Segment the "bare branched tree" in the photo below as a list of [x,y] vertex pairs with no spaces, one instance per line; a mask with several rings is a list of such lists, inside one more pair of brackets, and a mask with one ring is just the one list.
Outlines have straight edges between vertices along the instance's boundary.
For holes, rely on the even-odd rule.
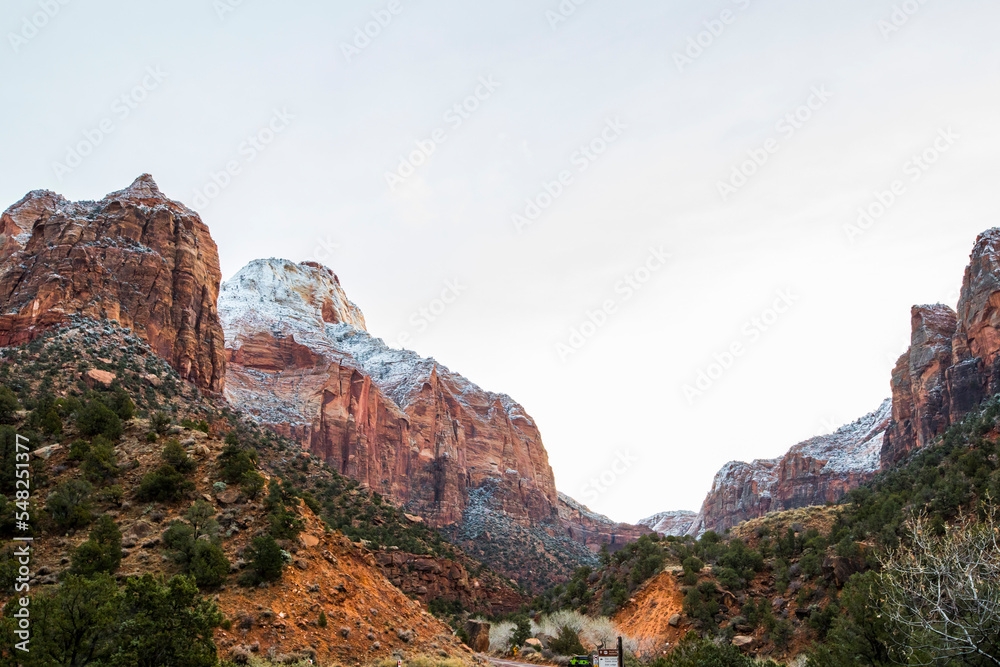
[[986,520],[964,514],[941,535],[936,535],[925,515],[914,518],[908,524],[909,535],[903,546],[883,559],[881,581],[884,608],[897,632],[895,637],[912,664],[937,664],[1000,665],[1000,536],[992,503],[987,503]]

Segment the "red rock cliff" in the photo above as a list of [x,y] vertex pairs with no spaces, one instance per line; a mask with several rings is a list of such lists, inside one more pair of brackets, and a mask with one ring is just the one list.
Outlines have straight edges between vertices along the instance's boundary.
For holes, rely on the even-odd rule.
[[391,349],[367,333],[360,310],[348,301],[335,275],[323,266],[262,259],[249,265],[223,287],[220,303],[229,358],[227,394],[231,401],[282,433],[299,440],[340,472],[387,496],[438,526],[460,521],[471,490],[490,480],[500,485],[494,508],[524,520],[542,520],[554,516],[557,499],[552,471],[536,425],[523,408],[507,396],[487,392],[435,362],[405,351]]
[[988,397],[1000,392],[1000,229],[991,229],[980,235],[975,243],[964,279],[957,313],[945,305],[917,306],[913,308],[911,347],[900,359],[893,373],[892,384],[894,407],[892,423],[887,432],[881,459],[884,467],[903,459],[908,453],[929,443]]
[[198,215],[186,207],[163,196],[150,176],[142,175],[127,189],[110,194],[98,202],[71,202],[49,191],[33,191],[2,214],[0,225],[0,345],[20,344],[32,339],[47,328],[65,322],[73,315],[112,319],[133,330],[186,378],[209,392],[222,392],[225,374],[224,339],[216,308],[221,275],[216,245]]

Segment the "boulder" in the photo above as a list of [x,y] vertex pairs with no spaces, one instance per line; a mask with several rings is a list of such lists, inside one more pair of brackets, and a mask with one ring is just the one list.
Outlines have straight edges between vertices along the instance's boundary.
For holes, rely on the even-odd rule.
[[490,646],[489,636],[491,627],[489,623],[472,620],[468,620],[465,624],[464,628],[469,638],[469,647],[474,651],[480,653],[484,653],[488,651]]
[[105,387],[110,387],[118,377],[115,374],[110,372],[96,369],[89,369],[84,376],[84,380],[88,386],[88,387],[93,388],[99,385]]

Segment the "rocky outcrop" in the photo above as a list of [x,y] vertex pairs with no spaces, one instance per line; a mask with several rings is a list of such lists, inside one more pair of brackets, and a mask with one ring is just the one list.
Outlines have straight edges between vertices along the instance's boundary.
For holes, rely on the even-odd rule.
[[50,191],[32,191],[0,216],[0,346],[14,345],[30,341],[47,329],[67,322],[74,315],[113,320],[135,332],[186,379],[211,392],[222,392],[225,373],[224,339],[216,308],[221,276],[216,245],[198,215],[181,204],[165,198],[149,175],[142,175],[127,189],[110,194],[100,201],[71,202]]
[[953,355],[952,341],[957,329],[957,316],[949,306],[939,304],[928,306],[914,306],[911,312],[911,347],[897,362],[892,374],[893,413],[891,425],[887,432],[881,455],[882,467],[893,465],[913,449],[924,446],[940,433],[949,424],[950,404],[950,392],[947,380],[947,371],[951,367]]
[[816,437],[794,446],[783,456],[776,459],[729,463],[718,472],[700,511],[688,530],[688,534],[699,535],[709,530],[721,532],[744,521],[773,512],[838,501],[845,493],[868,480],[879,471],[883,436],[892,415],[892,403],[887,399],[879,409],[829,435]]
[[664,536],[682,536],[687,534],[697,517],[697,513],[689,511],[669,511],[659,513],[638,522],[638,525],[647,527],[651,530]]
[[557,495],[552,471],[535,421],[509,396],[486,391],[441,364],[408,351],[392,349],[367,332],[361,311],[349,301],[334,273],[319,264],[270,259],[252,262],[223,286],[218,306],[225,330],[228,361],[226,397],[271,428],[298,441],[336,469],[436,526],[475,525],[475,535],[482,521],[494,526],[493,518],[531,526],[541,544],[554,533],[589,547],[574,555],[595,553],[602,543],[620,545],[635,538],[646,529],[617,524]]
[[978,236],[965,274],[957,313],[944,305],[913,307],[911,347],[900,359],[893,373],[892,384],[894,407],[892,423],[887,433],[881,459],[884,467],[903,459],[909,452],[928,444],[988,397],[1000,392],[1000,229],[991,229]]

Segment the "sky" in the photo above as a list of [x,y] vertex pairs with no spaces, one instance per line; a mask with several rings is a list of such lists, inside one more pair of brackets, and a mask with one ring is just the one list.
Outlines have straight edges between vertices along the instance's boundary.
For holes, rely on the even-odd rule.
[[831,4],[781,0],[513,0],[491,3],[427,0],[280,3],[263,0],[174,0],[169,3],[54,0],[8,0],[1,11],[0,208],[34,189],[51,189],[71,199],[97,199],[150,172],[164,193],[201,213],[219,246],[224,279],[259,256],[319,261],[334,269],[376,336],[434,358],[487,389],[510,394],[537,420],[560,489],[617,520],[632,521],[663,510],[698,509],[716,471],[729,460],[775,457],[794,444],[871,412],[888,396],[891,367],[909,343],[909,308],[916,303],[955,303],[976,234],[999,223],[1000,4],[992,0],[843,0]]

